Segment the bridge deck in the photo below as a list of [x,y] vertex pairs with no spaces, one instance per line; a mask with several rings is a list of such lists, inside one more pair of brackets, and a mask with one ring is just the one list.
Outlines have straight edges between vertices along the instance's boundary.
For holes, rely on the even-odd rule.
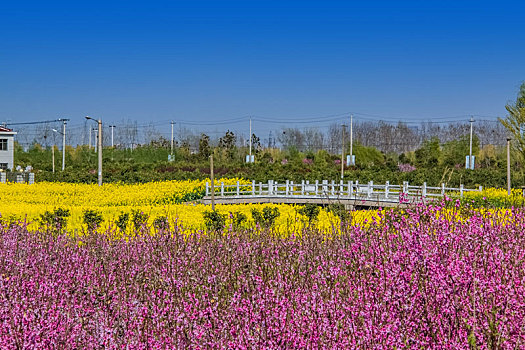
[[401,185],[391,185],[388,181],[383,185],[377,185],[371,181],[366,184],[350,181],[346,183],[333,181],[329,182],[325,180],[321,182],[317,181],[311,184],[307,181],[296,183],[289,181],[281,184],[271,180],[267,184],[263,183],[240,184],[238,181],[235,185],[216,185],[212,188],[207,182],[205,195],[201,202],[205,204],[211,204],[212,200],[211,194],[214,193],[214,200],[216,204],[270,203],[281,204],[316,204],[320,205],[341,204],[348,208],[361,207],[394,207],[405,206],[410,203],[433,200],[444,196],[446,192],[454,192],[462,197],[464,192],[473,191],[481,191],[482,187],[475,189],[466,189],[462,185],[458,188],[448,188],[443,184],[439,187],[431,187],[424,183],[420,186],[413,186],[405,182]]

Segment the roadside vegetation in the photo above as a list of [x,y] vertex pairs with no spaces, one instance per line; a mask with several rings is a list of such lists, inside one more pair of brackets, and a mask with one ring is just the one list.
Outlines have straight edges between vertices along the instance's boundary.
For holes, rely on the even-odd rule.
[[[174,153],[174,161],[168,162],[169,147],[150,143],[133,149],[105,148],[103,153],[104,175],[104,182],[142,183],[146,182],[170,180],[201,180],[210,177],[209,155],[214,154],[215,175],[225,178],[242,178],[265,182],[271,179],[278,181],[288,180],[297,181],[305,180],[340,179],[340,154],[331,154],[324,150],[313,152],[309,151],[301,152],[292,147],[286,150],[272,149],[262,149],[255,151],[255,164],[248,164],[243,161],[248,150],[242,147],[226,150],[218,146],[208,148],[204,151],[192,153],[181,147],[176,147]],[[476,159],[476,170],[464,170],[465,156],[469,151],[468,138],[442,144],[436,139],[427,140],[415,151],[398,154],[390,153],[386,154],[372,147],[366,147],[355,143],[353,149],[356,156],[356,166],[344,166],[344,180],[383,183],[387,181],[397,184],[406,181],[416,184],[421,184],[425,181],[430,185],[438,185],[443,182],[450,186],[458,187],[461,183],[468,187],[504,187],[506,183],[506,152],[504,147],[486,146],[480,149],[476,135],[473,142]],[[36,181],[53,181],[83,183],[97,183],[97,154],[86,146],[67,147],[65,172],[59,169],[60,160],[56,149],[56,172],[52,173],[52,157],[50,148],[44,149],[39,144],[35,144],[25,152],[19,145],[15,151],[15,164],[23,167],[30,165],[34,168]],[[512,184],[525,184],[525,169],[517,156],[513,156],[512,171]]]

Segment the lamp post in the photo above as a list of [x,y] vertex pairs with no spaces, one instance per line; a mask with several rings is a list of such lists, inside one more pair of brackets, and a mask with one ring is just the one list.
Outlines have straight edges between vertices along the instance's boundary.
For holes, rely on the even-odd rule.
[[62,135],[63,139],[62,146],[62,171],[66,170],[65,169],[65,155],[66,135],[66,125],[68,120],[69,122],[69,119],[65,118],[61,118],[57,120],[60,121],[62,121],[63,125],[63,127],[62,132],[59,131],[55,129],[52,129],[53,131],[58,133]]
[[171,150],[170,154],[172,158],[173,157],[174,143],[174,121],[171,121],[171,138],[170,142]]
[[115,125],[111,125],[109,126],[111,129],[111,146],[113,149],[114,145],[114,128],[117,126]]
[[98,185],[102,187],[102,123],[101,118],[97,120],[88,116],[84,117],[88,120],[92,120],[98,123],[98,135],[97,139],[98,149]]
[[[63,140],[62,155],[62,171],[64,171],[65,167],[65,133],[59,131],[55,129],[53,129],[51,130],[63,136]],[[53,158],[53,173],[54,171],[54,144],[53,147],[53,154],[52,152]],[[64,123],[64,130],[65,128],[65,121]]]
[[350,160],[349,164],[353,166],[356,164],[354,164],[353,149],[353,115],[351,115],[350,118]]
[[474,163],[472,157],[472,143],[473,129],[473,125],[474,119],[472,116],[470,119],[470,134],[469,153],[469,162],[468,169],[473,170],[474,168]]

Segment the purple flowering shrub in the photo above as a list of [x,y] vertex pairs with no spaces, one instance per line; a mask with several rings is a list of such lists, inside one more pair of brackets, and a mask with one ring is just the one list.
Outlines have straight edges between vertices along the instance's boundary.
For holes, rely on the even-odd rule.
[[52,235],[27,231],[24,225],[0,226],[0,348],[235,348],[469,348],[521,348],[525,342],[525,234],[525,211],[516,209],[502,214],[472,212],[467,221],[453,208],[438,216],[439,207],[419,206],[402,212],[389,211],[368,227],[350,226],[341,234],[327,236],[312,229],[286,238],[276,237],[270,230],[186,235],[178,229],[117,240],[96,232],[83,238],[73,238],[64,234]]
[[313,159],[305,158],[302,160],[303,165],[304,164],[310,165],[313,164]]
[[416,167],[408,163],[401,163],[397,165],[400,172],[411,172],[416,170]]

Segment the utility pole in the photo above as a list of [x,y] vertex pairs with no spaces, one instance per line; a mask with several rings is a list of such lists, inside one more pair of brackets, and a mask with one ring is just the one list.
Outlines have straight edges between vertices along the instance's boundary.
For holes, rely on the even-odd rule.
[[345,127],[346,127],[343,123],[342,128],[342,144],[341,161],[341,180],[343,180],[344,172],[344,164],[345,146],[344,138],[345,132]]
[[117,126],[113,125],[108,126],[110,127],[111,131],[111,146],[113,149],[114,145],[114,128]]
[[173,158],[174,144],[174,122],[172,119],[171,124],[171,155]]
[[250,116],[249,125],[249,161],[251,164],[252,160],[252,121]]
[[92,120],[98,123],[98,137],[97,141],[98,153],[98,185],[102,187],[102,153],[103,149],[102,144],[102,123],[101,118],[97,120],[88,116],[84,117],[89,120]]
[[213,159],[213,155],[214,154],[210,155],[210,169],[211,187],[211,199],[212,211],[216,210],[215,209],[215,205],[214,184],[214,170]]
[[102,186],[102,136],[102,123],[100,119],[98,121],[98,186]]
[[66,170],[65,169],[65,155],[66,137],[66,121],[64,118],[63,123],[63,130],[62,134],[63,138],[62,157],[62,171]]
[[469,169],[473,170],[474,168],[474,163],[472,157],[472,145],[473,129],[473,125],[474,119],[471,115],[470,122],[470,140],[469,159]]
[[89,149],[90,151],[91,147],[92,142],[91,144],[91,138],[92,130],[90,126],[89,131]]
[[351,113],[350,120],[350,164],[352,165],[356,165],[354,164],[353,155],[353,116]]
[[[55,129],[51,129],[55,132],[62,135],[63,139],[62,146],[62,171],[66,170],[65,169],[65,155],[66,135],[66,122],[70,120],[68,119],[58,119],[58,121],[62,121],[63,123],[63,127],[62,132],[59,131]],[[54,157],[54,152],[53,155]]]
[[507,138],[507,184],[508,196],[512,195],[511,194],[511,177],[510,168],[511,170],[510,163],[510,144],[511,138]]

